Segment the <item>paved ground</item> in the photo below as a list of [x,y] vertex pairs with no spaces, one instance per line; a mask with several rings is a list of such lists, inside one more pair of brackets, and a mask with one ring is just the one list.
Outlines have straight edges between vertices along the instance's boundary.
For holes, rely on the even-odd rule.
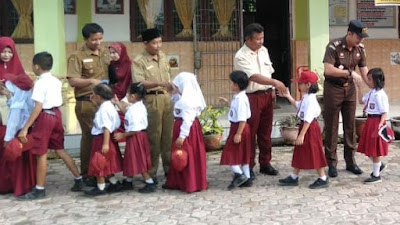
[[[0,224],[135,224],[219,224],[286,224],[295,225],[300,224],[400,224],[400,165],[398,159],[400,155],[399,143],[391,145],[390,156],[383,160],[389,167],[382,173],[383,183],[365,186],[361,181],[369,175],[371,165],[368,159],[362,155],[357,154],[356,158],[360,166],[366,173],[360,176],[356,176],[344,171],[344,163],[341,159],[338,166],[339,176],[331,180],[331,185],[328,189],[318,190],[311,190],[306,187],[316,179],[315,171],[307,171],[303,173],[298,187],[281,187],[277,185],[278,179],[289,175],[292,147],[273,147],[273,165],[280,170],[280,175],[276,177],[264,176],[256,173],[257,177],[254,187],[227,191],[226,187],[231,179],[229,169],[218,165],[220,153],[208,153],[208,178],[210,186],[207,191],[190,194],[174,191],[159,189],[156,193],[145,195],[137,192],[137,187],[143,186],[137,177],[135,190],[121,193],[93,198],[84,197],[81,193],[75,193],[69,192],[72,179],[61,162],[57,160],[50,161],[47,188],[48,195],[46,199],[30,202],[17,202],[12,194],[0,196]],[[161,184],[165,182],[160,173],[159,179]],[[342,145],[338,156],[343,157]]]

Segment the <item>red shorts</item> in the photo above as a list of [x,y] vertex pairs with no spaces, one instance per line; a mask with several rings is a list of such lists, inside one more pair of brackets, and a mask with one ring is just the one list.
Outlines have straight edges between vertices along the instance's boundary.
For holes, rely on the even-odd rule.
[[34,147],[32,148],[31,153],[35,155],[42,155],[46,154],[48,149],[52,149],[57,150],[64,149],[64,131],[62,123],[62,116],[60,110],[57,108],[52,108],[54,109],[43,111],[41,112],[33,124],[31,134],[35,143]]

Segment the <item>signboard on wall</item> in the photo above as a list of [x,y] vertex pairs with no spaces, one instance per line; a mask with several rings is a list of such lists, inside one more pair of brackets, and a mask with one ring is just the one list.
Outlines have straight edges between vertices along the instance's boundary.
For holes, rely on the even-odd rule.
[[349,21],[348,22],[349,15],[348,4],[348,0],[329,0],[329,25],[334,26],[347,26]]
[[394,28],[396,23],[396,7],[381,7],[375,6],[375,0],[357,0],[357,19],[364,23],[368,28]]
[[400,4],[400,0],[375,0],[375,6],[399,6]]

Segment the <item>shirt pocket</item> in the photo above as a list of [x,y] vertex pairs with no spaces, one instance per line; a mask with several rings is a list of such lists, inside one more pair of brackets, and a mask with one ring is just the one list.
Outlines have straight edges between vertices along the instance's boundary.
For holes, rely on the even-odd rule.
[[265,60],[262,64],[262,69],[263,73],[264,71],[269,74],[275,73],[274,72],[274,70],[272,66],[272,62],[269,60]]
[[94,73],[94,63],[92,62],[87,62],[83,64],[83,73],[86,74],[90,74],[90,75]]

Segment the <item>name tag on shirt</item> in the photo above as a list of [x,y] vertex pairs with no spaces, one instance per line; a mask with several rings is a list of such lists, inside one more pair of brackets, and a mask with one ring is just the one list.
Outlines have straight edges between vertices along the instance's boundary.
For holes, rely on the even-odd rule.
[[93,62],[93,59],[91,58],[86,58],[88,59],[83,59],[83,62],[86,63]]

